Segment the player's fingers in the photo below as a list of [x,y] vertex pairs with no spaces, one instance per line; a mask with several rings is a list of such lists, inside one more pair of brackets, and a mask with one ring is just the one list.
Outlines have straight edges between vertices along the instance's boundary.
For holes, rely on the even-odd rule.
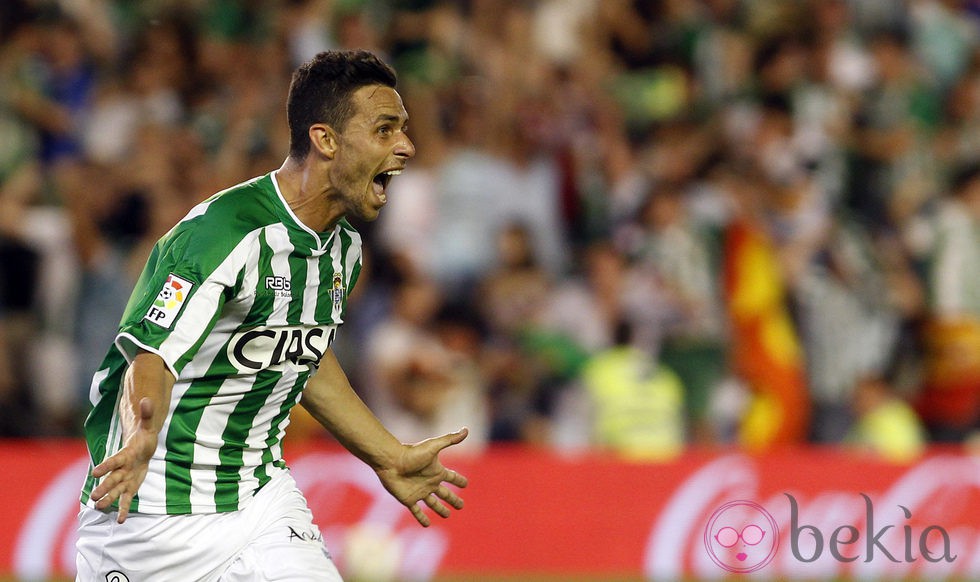
[[121,485],[108,491],[97,500],[96,508],[100,510],[105,510],[115,502],[125,490]]
[[128,515],[133,496],[130,492],[123,492],[119,498],[119,510],[117,518],[117,523],[122,524],[126,519]]
[[428,441],[434,447],[437,452],[448,447],[462,442],[468,436],[468,429],[463,428],[458,431],[433,438]]
[[113,472],[108,475],[92,492],[91,497],[97,500],[104,497],[115,489],[124,476],[119,472]]
[[451,469],[446,469],[442,480],[462,488],[465,488],[468,484],[468,479],[464,476],[456,471]]
[[436,491],[436,495],[447,502],[458,510],[463,508],[464,504],[463,500],[448,488],[441,484]]
[[102,477],[111,471],[118,469],[123,465],[123,459],[117,455],[113,455],[105,460],[91,470],[91,475],[96,478]]
[[430,494],[425,499],[425,503],[434,511],[443,518],[450,518],[450,511],[439,499],[435,494]]
[[412,514],[418,522],[424,527],[430,527],[430,521],[428,517],[424,513],[420,507],[416,504],[411,504],[409,508]]

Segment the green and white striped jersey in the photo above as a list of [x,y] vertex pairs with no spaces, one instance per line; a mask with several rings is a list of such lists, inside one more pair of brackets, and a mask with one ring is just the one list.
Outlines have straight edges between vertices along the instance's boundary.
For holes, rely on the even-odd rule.
[[[331,232],[317,233],[302,224],[287,205],[271,173],[222,191],[196,206],[156,244],[126,308],[116,340],[93,379],[90,397],[93,407],[85,423],[85,434],[93,466],[122,447],[118,407],[126,367],[140,349],[161,355],[176,380],[156,452],[131,510],[151,514],[219,513],[241,509],[274,472],[285,467],[280,446],[288,421],[288,415],[333,339],[361,267],[360,235],[343,219]],[[80,501],[94,507],[90,494],[98,481],[87,478]]]

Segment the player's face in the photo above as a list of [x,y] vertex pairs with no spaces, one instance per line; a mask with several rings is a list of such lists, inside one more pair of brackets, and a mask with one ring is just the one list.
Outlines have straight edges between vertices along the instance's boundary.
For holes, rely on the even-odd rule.
[[393,88],[380,85],[371,85],[359,88],[353,95],[354,113],[339,137],[339,147],[331,169],[331,183],[340,191],[345,207],[345,213],[366,221],[375,220],[386,201],[386,189],[392,177],[401,171],[416,151],[406,132],[408,117],[400,96]]

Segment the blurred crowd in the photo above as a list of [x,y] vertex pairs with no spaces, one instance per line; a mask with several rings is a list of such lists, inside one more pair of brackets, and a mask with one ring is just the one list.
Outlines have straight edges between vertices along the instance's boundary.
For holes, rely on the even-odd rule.
[[[975,444],[980,426],[980,2],[963,0],[6,0],[0,6],[0,436],[78,435],[95,367],[102,358],[150,245],[193,205],[218,190],[279,167],[289,147],[283,103],[291,69],[317,52],[334,48],[370,48],[396,67],[418,155],[389,187],[389,203],[376,223],[357,225],[365,239],[365,275],[355,291],[335,349],[361,395],[401,440],[416,440],[466,424],[470,452],[504,441],[567,451],[604,450],[639,459],[669,459],[690,447],[733,446],[758,451],[795,443],[829,444],[905,462],[931,443]],[[290,439],[326,437],[308,418],[296,413]]]

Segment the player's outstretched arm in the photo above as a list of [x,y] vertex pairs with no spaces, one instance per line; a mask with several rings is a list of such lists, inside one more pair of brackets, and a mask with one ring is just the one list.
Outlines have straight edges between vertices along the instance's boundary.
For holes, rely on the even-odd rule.
[[161,430],[174,380],[161,358],[153,353],[143,352],[136,356],[127,373],[119,410],[123,434],[123,447],[92,470],[91,476],[104,479],[92,492],[92,499],[96,500],[96,507],[101,510],[106,509],[119,500],[118,522],[123,523],[127,517],[132,500],[146,476],[149,462],[157,446],[158,435]]
[[428,527],[431,522],[418,503],[423,502],[444,519],[451,514],[446,502],[455,509],[463,508],[463,500],[446,485],[466,487],[467,479],[456,471],[444,467],[439,460],[439,452],[464,440],[468,434],[466,429],[413,444],[402,444],[388,431],[355,393],[332,351],[328,350],[322,359],[318,373],[312,377],[304,391],[302,403],[315,419],[334,435],[342,445],[373,468],[384,486],[397,500],[406,506],[421,525]]

